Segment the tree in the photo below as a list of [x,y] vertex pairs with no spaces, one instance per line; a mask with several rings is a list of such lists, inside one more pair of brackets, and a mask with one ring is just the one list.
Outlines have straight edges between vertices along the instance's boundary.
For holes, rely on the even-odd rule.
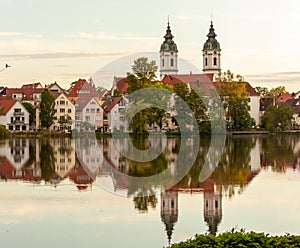
[[61,116],[60,117],[60,118],[58,122],[63,128],[64,131],[69,127],[67,126],[72,124],[71,116],[70,118],[70,116],[66,114],[67,115]]
[[255,90],[259,93],[261,97],[269,97],[269,92],[268,88],[264,87],[255,87]]
[[264,114],[262,117],[261,122],[262,127],[267,129],[268,131],[272,132],[276,130],[285,130],[288,126],[292,124],[293,117],[293,113],[294,113],[292,108],[290,105],[283,103],[285,104],[281,104],[278,106],[269,105]]
[[156,72],[158,68],[154,60],[149,62],[148,63],[148,58],[144,57],[140,57],[134,61],[134,65],[131,67],[134,74],[140,79],[146,78],[147,79],[151,81],[153,81],[156,77]]
[[22,103],[23,105],[28,111],[30,115],[29,118],[29,125],[31,126],[35,124],[36,122],[36,110],[31,103],[25,102]]
[[269,97],[271,97],[277,99],[281,94],[285,94],[289,92],[285,89],[285,86],[279,86],[275,88],[272,88],[269,92],[268,98]]
[[[162,83],[156,80],[156,75],[157,67],[154,61],[148,62],[148,58],[142,57],[135,60],[132,68],[133,74],[128,73],[127,77],[127,81],[129,85],[127,92],[130,94],[138,90],[150,87],[163,88],[169,88]],[[134,115],[129,124],[129,128],[131,129],[134,134],[140,135],[146,133],[147,124],[157,123],[161,128],[166,115],[166,111],[158,108],[155,108],[149,104],[149,108],[145,108]],[[152,96],[145,95],[141,92],[138,97],[135,95],[134,99],[129,95],[130,104],[142,105],[143,103],[145,106],[150,102],[156,101]],[[159,93],[156,97],[158,104],[162,101],[166,101],[164,95]]]
[[230,129],[232,128],[238,130],[243,130],[248,129],[255,125],[255,121],[250,115],[248,111],[249,106],[248,105],[248,98],[249,94],[246,91],[246,84],[242,76],[238,75],[235,77],[233,73],[229,70],[223,73],[220,80],[219,85],[218,91],[224,103],[224,108],[226,111],[226,116],[228,119],[228,124]]
[[55,99],[51,93],[50,88],[49,90],[48,88],[44,90],[41,95],[40,112],[40,116],[41,126],[47,129],[48,131],[50,127],[54,122],[55,108]]

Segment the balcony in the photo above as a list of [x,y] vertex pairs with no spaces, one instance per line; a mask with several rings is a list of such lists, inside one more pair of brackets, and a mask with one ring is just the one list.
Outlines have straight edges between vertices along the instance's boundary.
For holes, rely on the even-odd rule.
[[14,112],[14,116],[24,116],[24,112]]

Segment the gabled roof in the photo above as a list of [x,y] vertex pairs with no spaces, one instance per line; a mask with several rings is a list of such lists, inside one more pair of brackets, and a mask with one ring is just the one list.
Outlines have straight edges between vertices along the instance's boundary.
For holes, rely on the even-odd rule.
[[294,95],[293,94],[285,93],[286,94],[282,94],[279,96],[278,97],[276,101],[279,103],[284,103],[288,100],[290,99],[294,99]]
[[2,110],[1,115],[6,115],[9,110],[14,106],[17,101],[18,100],[14,100],[10,99],[8,100],[0,100],[0,109]]
[[115,79],[117,90],[118,90],[120,94],[124,94],[126,93],[129,86],[126,76],[124,79],[124,77],[120,78],[116,77]]
[[69,91],[69,96],[72,97],[78,97],[78,95],[83,95],[98,96],[98,95],[95,88],[94,88],[84,79],[80,79],[77,81],[72,83],[71,87]]
[[36,83],[28,84],[21,85],[23,86],[20,88],[25,89],[32,89],[43,88],[40,82]]
[[96,98],[92,97],[93,98],[81,97],[80,96],[76,99],[75,103],[80,111],[84,109],[86,105],[92,101],[92,100],[96,100],[95,101],[99,106],[99,104]]
[[118,102],[123,98],[121,97],[108,97],[105,101],[101,106],[106,113],[110,112],[116,104],[120,103]]

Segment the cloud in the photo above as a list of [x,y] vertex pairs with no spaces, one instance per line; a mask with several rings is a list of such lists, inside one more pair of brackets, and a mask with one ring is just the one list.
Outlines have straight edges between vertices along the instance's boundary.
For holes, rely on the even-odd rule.
[[144,37],[136,36],[132,35],[124,36],[111,35],[104,32],[103,32],[96,34],[87,33],[83,32],[79,32],[79,33],[75,35],[71,35],[72,38],[79,38],[96,40],[113,41],[157,41],[161,39],[157,37]]
[[121,56],[123,56],[127,54],[118,52],[113,53],[109,52],[105,53],[69,53],[59,52],[57,53],[50,53],[30,54],[0,54],[0,59],[5,60],[3,61],[19,60],[38,59],[54,59],[73,58],[82,58],[101,57]]
[[0,36],[5,37],[17,36],[21,36],[25,34],[24,33],[18,32],[0,32]]

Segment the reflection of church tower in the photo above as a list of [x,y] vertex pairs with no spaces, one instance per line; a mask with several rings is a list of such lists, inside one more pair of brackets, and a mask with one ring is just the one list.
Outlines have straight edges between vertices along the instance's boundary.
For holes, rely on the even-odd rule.
[[206,73],[213,73],[215,77],[220,75],[221,71],[221,51],[219,42],[214,38],[218,35],[214,32],[213,22],[211,21],[209,32],[207,36],[208,38],[203,47],[203,72]]
[[164,37],[165,39],[160,49],[160,75],[161,79],[164,75],[171,74],[177,74],[178,71],[177,54],[178,53],[177,46],[173,40],[173,36],[171,32],[170,26],[168,21],[167,31],[166,29],[166,34]]
[[209,227],[209,233],[215,235],[216,235],[218,226],[221,221],[222,217],[222,197],[221,186],[212,185],[214,186],[210,189],[205,189],[204,192],[204,219],[207,223]]
[[178,192],[174,192],[166,191],[161,193],[161,218],[165,225],[168,238],[169,246],[171,242],[172,233],[174,228],[174,224],[177,222],[178,218]]

